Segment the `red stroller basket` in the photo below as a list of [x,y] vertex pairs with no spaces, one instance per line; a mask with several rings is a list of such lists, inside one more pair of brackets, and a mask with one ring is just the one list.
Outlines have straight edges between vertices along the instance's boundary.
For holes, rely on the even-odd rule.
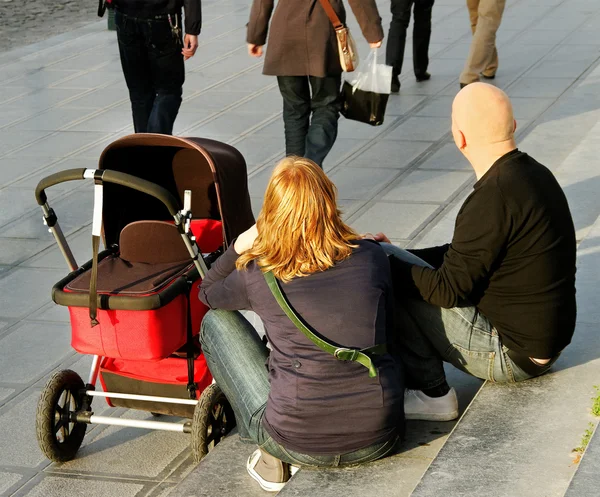
[[[233,413],[223,394],[213,382],[197,339],[202,319],[208,309],[199,301],[199,287],[207,266],[236,236],[253,224],[244,158],[233,147],[211,140],[144,134],[136,134],[118,140],[107,147],[100,158],[98,170],[75,169],[57,173],[42,180],[36,189],[36,198],[44,213],[44,217],[72,272],[53,287],[52,298],[57,304],[69,307],[73,348],[79,352],[94,355],[94,360],[87,385],[74,371],[60,371],[51,378],[42,394],[36,422],[39,446],[49,459],[59,461],[72,460],[82,442],[87,424],[94,423],[150,428],[191,433],[194,456],[198,461],[234,425]],[[92,228],[94,258],[78,268],[53,211],[48,205],[45,190],[59,182],[87,179],[95,181],[94,221]],[[91,404],[94,396],[105,397],[109,405],[193,418],[192,422],[180,423],[134,420],[93,415]],[[101,236],[107,249],[98,254],[98,244]],[[104,391],[94,389],[99,377]]]

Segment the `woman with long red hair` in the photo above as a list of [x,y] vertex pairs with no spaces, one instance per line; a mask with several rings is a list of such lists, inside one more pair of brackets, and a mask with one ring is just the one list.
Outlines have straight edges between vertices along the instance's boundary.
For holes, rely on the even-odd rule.
[[[282,160],[273,172],[256,225],[241,235],[215,263],[202,283],[200,299],[213,309],[202,320],[201,342],[210,370],[233,406],[241,439],[260,446],[247,462],[248,473],[266,490],[279,491],[290,477],[290,466],[342,466],[375,460],[392,452],[403,434],[403,377],[399,366],[385,348],[388,333],[392,331],[392,287],[388,259],[378,243],[364,239],[342,221],[336,202],[336,188],[321,169],[310,160],[292,157]],[[319,346],[292,322],[268,285],[264,274],[273,276],[285,299],[300,321],[318,337],[346,352],[334,355]],[[254,310],[263,321],[271,351],[248,322],[237,310]]]

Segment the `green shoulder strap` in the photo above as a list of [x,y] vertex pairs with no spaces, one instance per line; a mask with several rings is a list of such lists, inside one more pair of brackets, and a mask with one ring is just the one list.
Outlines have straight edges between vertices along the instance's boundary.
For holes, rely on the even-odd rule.
[[279,285],[274,275],[270,272],[265,272],[264,276],[269,287],[273,295],[281,308],[293,323],[307,338],[324,351],[332,355],[338,360],[358,362],[369,370],[369,376],[373,378],[377,376],[377,370],[374,366],[370,356],[382,355],[387,352],[386,344],[382,344],[363,349],[355,349],[343,347],[339,347],[330,343],[313,333],[301,320],[290,306]]

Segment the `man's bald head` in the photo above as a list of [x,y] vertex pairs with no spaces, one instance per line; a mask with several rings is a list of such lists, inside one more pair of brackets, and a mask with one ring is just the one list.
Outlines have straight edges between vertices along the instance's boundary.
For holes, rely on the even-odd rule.
[[[452,107],[453,134],[458,146],[462,149],[465,145],[474,148],[488,147],[505,142],[514,140],[515,121],[513,115],[512,105],[507,95],[501,90],[494,86],[478,82],[467,85],[455,97]],[[458,142],[464,142],[464,146]]]

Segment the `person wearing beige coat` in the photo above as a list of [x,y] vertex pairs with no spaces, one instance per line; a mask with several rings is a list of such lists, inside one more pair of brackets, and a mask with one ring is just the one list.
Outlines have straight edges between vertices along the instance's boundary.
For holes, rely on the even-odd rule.
[[[340,64],[335,31],[319,0],[280,0],[275,7],[275,0],[254,0],[247,29],[247,39],[249,54],[255,57],[263,56],[263,45],[267,44],[263,74],[276,76],[283,100],[283,115],[285,128],[286,154],[309,158],[321,166],[323,161],[333,146],[337,135],[339,112],[341,108],[340,89],[342,68]],[[381,21],[375,0],[349,0],[350,6],[361,28],[363,35],[373,48],[380,46],[383,35]],[[346,18],[344,5],[341,0],[328,0],[343,23]]]

